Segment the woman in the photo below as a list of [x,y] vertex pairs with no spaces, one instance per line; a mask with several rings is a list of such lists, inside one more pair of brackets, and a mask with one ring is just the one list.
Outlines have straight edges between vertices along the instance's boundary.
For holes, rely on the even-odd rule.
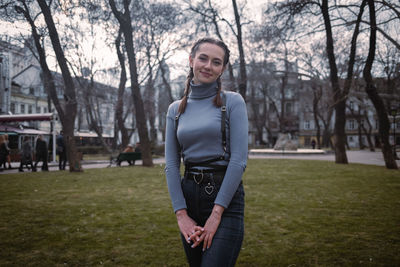
[[[177,219],[186,255],[190,266],[234,266],[240,250],[244,233],[244,192],[241,180],[247,161],[248,122],[245,102],[239,94],[232,92],[222,92],[221,83],[221,76],[229,61],[229,48],[221,41],[210,38],[199,39],[193,46],[189,58],[190,69],[187,79],[183,98],[171,104],[167,115],[166,138],[166,177],[172,203]],[[181,154],[185,164],[185,172],[182,180],[179,170]]]

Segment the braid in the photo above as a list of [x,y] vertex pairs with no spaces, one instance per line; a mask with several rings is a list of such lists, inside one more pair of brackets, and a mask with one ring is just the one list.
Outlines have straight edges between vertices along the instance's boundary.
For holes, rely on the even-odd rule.
[[188,76],[185,84],[184,95],[179,106],[178,111],[180,113],[184,113],[186,107],[187,101],[188,96],[190,88],[190,83],[192,79],[194,76],[193,70],[191,67]]

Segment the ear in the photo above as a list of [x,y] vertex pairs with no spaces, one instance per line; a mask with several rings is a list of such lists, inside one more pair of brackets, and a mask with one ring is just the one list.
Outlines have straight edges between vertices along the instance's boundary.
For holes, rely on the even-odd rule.
[[189,55],[189,65],[192,69],[193,67],[193,59],[191,55]]

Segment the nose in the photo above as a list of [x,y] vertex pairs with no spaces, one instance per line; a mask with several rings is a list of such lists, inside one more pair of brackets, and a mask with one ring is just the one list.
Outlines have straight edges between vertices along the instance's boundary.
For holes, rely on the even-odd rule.
[[210,60],[208,61],[207,62],[205,66],[205,68],[210,69],[211,67],[211,61]]

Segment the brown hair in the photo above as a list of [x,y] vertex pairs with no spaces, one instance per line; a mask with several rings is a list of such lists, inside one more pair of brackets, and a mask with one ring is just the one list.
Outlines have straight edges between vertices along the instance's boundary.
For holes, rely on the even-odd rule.
[[[191,49],[190,55],[193,59],[201,44],[205,43],[209,43],[214,44],[222,48],[225,51],[223,63],[224,68],[229,62],[230,51],[227,46],[223,41],[208,37],[200,39],[194,43]],[[193,69],[191,66],[185,84],[184,95],[181,100],[178,110],[179,113],[184,113],[186,106],[189,93],[190,89],[190,83],[194,76]],[[218,76],[217,81],[218,92],[213,101],[215,106],[220,107],[222,106],[222,100],[220,94],[222,89],[221,84],[221,78]]]

